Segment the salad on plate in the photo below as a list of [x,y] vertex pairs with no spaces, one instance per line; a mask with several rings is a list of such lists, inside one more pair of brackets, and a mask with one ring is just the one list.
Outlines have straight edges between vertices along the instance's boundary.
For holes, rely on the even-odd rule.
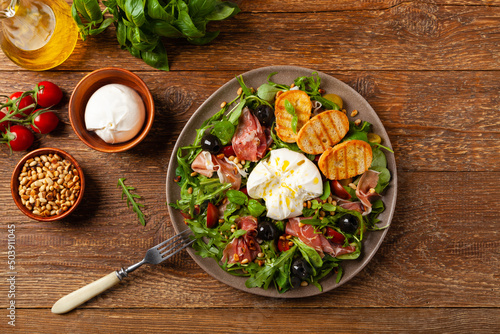
[[237,78],[240,87],[231,102],[221,101],[220,109],[197,129],[194,143],[181,147],[176,151],[177,165],[174,181],[180,186],[180,199],[168,205],[181,212],[195,239],[193,246],[198,256],[214,259],[222,269],[233,275],[247,277],[245,287],[267,289],[272,285],[280,293],[314,284],[321,291],[321,279],[335,279],[338,283],[342,278],[342,262],[357,259],[362,255],[364,236],[371,231],[383,229],[388,225],[380,226],[378,217],[385,209],[383,194],[391,179],[384,151],[390,149],[382,145],[380,136],[372,132],[372,125],[360,119],[348,120],[357,115],[357,110],[345,111],[341,97],[332,92],[325,92],[321,87],[321,77],[314,71],[310,76],[298,76],[291,85],[273,82],[274,72],[257,89],[247,86],[241,76]]

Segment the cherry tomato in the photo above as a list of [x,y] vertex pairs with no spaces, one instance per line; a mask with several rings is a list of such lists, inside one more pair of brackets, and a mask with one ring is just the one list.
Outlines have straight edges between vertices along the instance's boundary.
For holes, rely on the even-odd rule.
[[[0,132],[5,132],[5,130],[8,126],[9,122],[7,121],[5,121],[0,123]],[[0,111],[0,120],[4,118],[7,115],[4,112]]]
[[289,250],[290,248],[289,244],[290,240],[286,239],[286,237],[286,235],[283,235],[284,238],[282,238],[278,239],[278,247],[279,251],[283,252]]
[[[32,108],[27,109],[23,111],[22,112],[27,115],[31,114],[35,109],[35,101],[31,95],[27,95],[24,97],[19,101],[15,102],[19,110],[21,110],[27,107],[32,104],[34,105]],[[11,95],[10,98],[12,100],[18,99],[22,94],[22,92],[16,92]],[[18,118],[23,118],[22,114],[18,114],[14,116]]]
[[248,191],[246,187],[244,187],[239,190],[244,193],[244,194],[248,196]]
[[229,146],[225,146],[222,151],[224,155],[224,156],[228,157],[232,156],[236,156],[235,152],[232,146],[233,145],[227,145]]
[[55,84],[51,82],[47,81],[43,81],[38,83],[37,102],[41,107],[47,108],[53,106],[57,104],[62,100],[63,94],[60,88]]
[[338,244],[343,245],[345,241],[345,237],[342,233],[338,232],[332,228],[328,227],[326,229],[325,235],[332,238],[328,239],[332,242]]
[[351,198],[351,196],[343,187],[340,182],[336,180],[332,180],[331,183],[331,189],[333,189],[333,193],[337,196],[343,199],[347,199],[346,200]]
[[10,132],[6,135],[10,138],[9,143],[13,151],[22,151],[27,149],[33,144],[34,140],[34,136],[32,132],[27,128],[23,126],[19,125],[15,125],[10,127]]
[[[59,122],[59,120],[55,113],[49,111],[41,114],[37,116],[34,120],[34,125],[31,125],[32,129],[36,132],[38,133],[45,134],[50,132],[54,130],[57,126]],[[34,111],[37,112],[38,110]]]
[[218,210],[216,206],[210,202],[208,203],[207,212],[207,226],[208,228],[212,228],[216,226],[218,222],[219,217],[219,213]]

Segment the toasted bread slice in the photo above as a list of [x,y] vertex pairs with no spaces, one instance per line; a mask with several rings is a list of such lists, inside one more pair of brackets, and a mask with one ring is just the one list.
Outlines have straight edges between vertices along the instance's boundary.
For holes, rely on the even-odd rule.
[[[296,90],[291,90],[283,93],[277,98],[275,103],[276,131],[279,138],[285,142],[289,143],[296,142],[297,135],[299,131],[310,118],[312,109],[312,103],[309,96],[304,91]],[[285,110],[285,100],[288,100],[293,106],[298,119],[297,124],[297,133],[294,132],[291,125],[293,116]]]
[[336,180],[340,180],[353,177],[361,174],[368,170],[372,162],[372,150],[369,144],[360,140],[350,140],[327,149],[321,156],[318,162],[318,165],[323,174],[329,179]]
[[328,110],[317,115],[310,119],[300,130],[297,136],[297,144],[301,150],[309,154],[319,154],[324,152],[328,148],[340,142],[349,130],[349,122],[347,117],[343,112],[336,110]]

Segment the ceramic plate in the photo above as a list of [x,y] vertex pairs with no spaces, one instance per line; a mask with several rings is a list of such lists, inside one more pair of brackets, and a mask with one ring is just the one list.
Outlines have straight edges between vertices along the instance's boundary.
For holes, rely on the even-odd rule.
[[[230,101],[234,99],[236,91],[240,87],[236,79],[232,79],[220,88],[203,103],[186,124],[177,141],[171,157],[166,183],[168,204],[180,199],[180,187],[173,182],[177,165],[176,154],[179,147],[192,144],[195,137],[195,130],[199,128],[204,121],[220,110],[220,104],[224,101]],[[328,93],[335,93],[343,99],[345,108],[349,113],[356,108],[359,112],[358,117],[373,124],[373,131],[381,136],[384,145],[392,148],[387,134],[378,116],[365,99],[353,89],[344,83],[324,73],[318,72],[321,79],[321,87]],[[259,288],[246,288],[245,283],[246,277],[236,277],[222,270],[212,258],[202,258],[196,255],[194,249],[188,249],[189,253],[202,269],[218,280],[232,287],[251,293],[264,296],[284,298],[291,298],[308,297],[322,293],[313,285],[290,290],[280,295],[272,285],[266,290]],[[366,233],[363,242],[362,255],[356,260],[348,260],[340,262],[345,272],[339,284],[335,282],[335,276],[330,276],[320,281],[324,292],[334,289],[347,282],[365,267],[374,255],[381,244],[388,230],[379,231]],[[275,83],[291,84],[296,77],[303,76],[310,76],[314,71],[309,69],[291,66],[272,66],[252,70],[242,75],[247,86],[256,88],[265,83],[269,74],[273,72],[279,72],[271,78]],[[390,185],[386,190],[383,200],[387,209],[379,216],[381,220],[380,227],[391,223],[396,203],[397,180],[395,160],[393,154],[385,152],[392,177]],[[177,233],[188,228],[179,212],[169,207],[169,211],[174,228]]]

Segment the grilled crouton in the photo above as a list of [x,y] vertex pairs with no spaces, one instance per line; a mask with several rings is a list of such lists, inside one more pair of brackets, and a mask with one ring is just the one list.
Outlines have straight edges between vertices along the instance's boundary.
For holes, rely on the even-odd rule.
[[[285,92],[278,96],[275,103],[276,129],[275,129],[279,138],[285,142],[289,143],[296,142],[298,132],[310,118],[312,109],[312,103],[309,96],[304,91],[296,90],[291,90]],[[297,123],[296,132],[293,131],[292,126],[292,120],[293,116],[285,110],[285,100],[288,100],[292,105],[294,107],[297,118]]]
[[327,149],[321,156],[318,162],[318,165],[323,174],[329,179],[336,180],[340,180],[350,178],[361,174],[368,170],[372,162],[372,150],[369,144],[360,140],[350,140]]
[[297,137],[297,144],[301,150],[309,154],[319,154],[324,152],[328,148],[340,142],[347,133],[349,129],[349,122],[347,116],[339,110],[328,110],[317,115],[310,119],[300,130]]

